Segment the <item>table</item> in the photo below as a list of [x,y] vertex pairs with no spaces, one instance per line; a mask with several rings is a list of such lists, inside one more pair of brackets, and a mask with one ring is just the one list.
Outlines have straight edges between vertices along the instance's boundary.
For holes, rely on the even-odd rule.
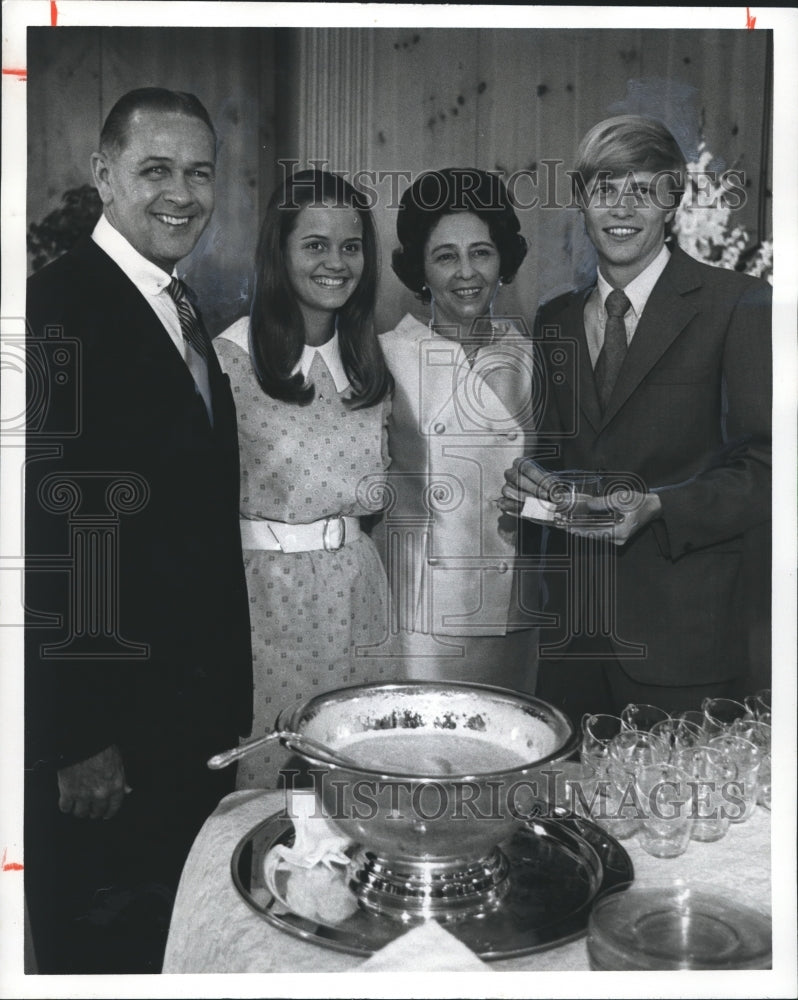
[[[180,882],[165,954],[163,973],[329,973],[354,971],[365,959],[332,951],[287,935],[250,910],[234,886],[229,868],[236,845],[253,827],[282,808],[285,800],[281,791],[248,790],[229,794],[205,823],[192,848]],[[634,865],[636,880],[679,876],[705,881],[711,877],[719,889],[734,889],[745,894],[754,906],[770,911],[770,814],[760,807],[746,823],[732,825],[725,838],[714,843],[691,842],[686,853],[677,859],[661,860],[647,855],[633,838],[622,842]],[[585,937],[539,953],[487,964],[494,971],[580,971],[589,969]]]

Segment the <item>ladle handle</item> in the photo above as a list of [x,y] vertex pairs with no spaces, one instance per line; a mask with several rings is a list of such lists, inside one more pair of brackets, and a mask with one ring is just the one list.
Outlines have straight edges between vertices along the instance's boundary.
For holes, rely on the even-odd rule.
[[248,740],[238,746],[218,754],[207,760],[207,766],[211,769],[222,769],[252,751],[269,742],[279,739],[288,749],[293,751],[298,748],[316,758],[334,766],[358,766],[354,760],[301,733],[278,729],[265,735]]
[[253,738],[237,746],[213,756],[207,762],[208,768],[215,770],[224,768],[250,752],[267,743],[280,738],[283,733],[279,729],[265,735]]

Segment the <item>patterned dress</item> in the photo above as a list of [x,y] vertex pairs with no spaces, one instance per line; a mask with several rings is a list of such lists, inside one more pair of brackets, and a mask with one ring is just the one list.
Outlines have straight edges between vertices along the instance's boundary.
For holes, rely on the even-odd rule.
[[[339,549],[292,553],[244,549],[251,618],[254,684],[253,737],[272,730],[279,712],[325,691],[354,684],[392,679],[390,660],[381,654],[387,633],[388,611],[387,580],[377,549],[365,532]],[[388,463],[386,426],[390,407],[388,400],[367,409],[348,409],[321,355],[316,353],[308,377],[317,389],[313,401],[305,406],[272,399],[259,386],[248,355],[248,319],[239,320],[213,342],[223,369],[230,377],[237,411],[241,468],[240,514],[243,519],[306,523],[332,516],[362,516],[374,513]],[[274,787],[290,755],[277,744],[267,744],[263,750],[251,753],[239,762],[238,787]]]

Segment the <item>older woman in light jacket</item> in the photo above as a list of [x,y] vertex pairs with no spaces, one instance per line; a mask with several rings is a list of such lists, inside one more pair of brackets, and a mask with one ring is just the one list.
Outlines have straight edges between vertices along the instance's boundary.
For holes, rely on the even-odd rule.
[[395,328],[380,337],[381,346],[396,384],[389,430],[391,504],[386,516],[385,559],[395,602],[395,627],[411,678],[473,681],[534,693],[537,657],[537,570],[520,566],[517,521],[503,515],[498,505],[505,471],[517,456],[529,454],[541,394],[532,341],[523,335],[523,323],[493,317],[493,306],[499,287],[512,281],[528,250],[504,185],[498,177],[475,169],[451,168],[422,174],[403,196],[397,224],[398,247],[393,254],[393,271],[431,309],[429,321],[407,314]]

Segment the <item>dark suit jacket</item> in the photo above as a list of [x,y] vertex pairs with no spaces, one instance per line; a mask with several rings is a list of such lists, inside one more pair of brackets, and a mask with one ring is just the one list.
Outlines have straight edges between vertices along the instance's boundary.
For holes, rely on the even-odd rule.
[[[634,474],[646,489],[659,492],[663,514],[616,550],[616,639],[646,644],[645,659],[623,659],[625,670],[639,682],[670,685],[710,683],[735,677],[746,667],[741,562],[745,534],[770,520],[771,448],[771,321],[769,284],[738,273],[703,265],[676,248],[648,300],[605,414],[601,415],[585,336],[583,312],[589,289],[560,296],[540,308],[535,332],[549,377],[539,462],[545,466],[562,469],[585,469]],[[551,578],[554,609],[564,611],[562,580]],[[570,366],[556,340],[572,341],[576,356]],[[551,540],[563,542],[562,532],[549,532]]]
[[[211,351],[209,369],[215,418],[212,428],[189,371],[151,307],[113,261],[90,239],[28,280],[28,305],[30,382],[26,518],[27,560],[26,726],[28,766],[59,767],[85,758],[116,742],[126,758],[163,759],[180,745],[191,746],[194,760],[232,745],[251,723],[251,662],[248,608],[238,526],[238,450],[234,407],[229,384]],[[57,616],[43,628],[42,614]]]

